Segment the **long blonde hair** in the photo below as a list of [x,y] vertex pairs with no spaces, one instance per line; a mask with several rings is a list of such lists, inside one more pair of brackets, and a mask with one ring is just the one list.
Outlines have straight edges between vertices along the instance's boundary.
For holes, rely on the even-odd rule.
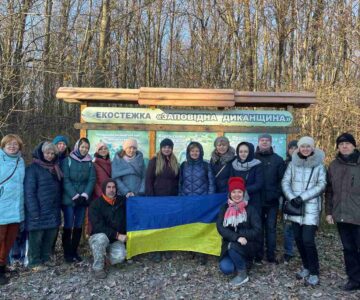
[[[156,164],[155,175],[157,176],[161,174],[164,170],[166,165],[165,157],[162,155],[161,150],[156,154]],[[176,156],[172,153],[171,154],[169,158],[170,166],[170,167],[173,171],[175,175],[177,175],[179,171],[179,167]]]

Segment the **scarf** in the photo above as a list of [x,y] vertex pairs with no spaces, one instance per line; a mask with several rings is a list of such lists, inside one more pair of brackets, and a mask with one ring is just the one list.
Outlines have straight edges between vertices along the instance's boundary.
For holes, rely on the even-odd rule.
[[224,227],[231,226],[235,228],[239,224],[247,221],[247,216],[246,209],[245,209],[248,203],[248,201],[243,200],[238,203],[236,203],[230,199],[228,199],[227,204],[228,202],[228,207],[225,213],[224,218],[223,225]]
[[81,139],[77,141],[74,147],[74,148],[73,152],[72,150],[69,156],[75,160],[81,162],[91,162],[92,160],[91,156],[88,154],[84,155],[86,156],[81,155],[80,150],[79,152],[79,147],[80,141],[83,139]]
[[58,164],[53,162],[46,162],[40,159],[34,157],[33,162],[46,169],[52,174],[56,175],[59,181],[63,178],[63,174]]
[[115,204],[116,198],[111,198],[109,197],[104,194],[102,194],[102,198],[110,205],[113,206]]
[[225,154],[221,155],[215,150],[214,149],[211,155],[211,160],[214,164],[218,162],[219,161],[221,165],[224,165],[234,159],[235,155],[235,150],[234,148],[230,146],[228,150]]
[[247,171],[259,164],[261,163],[261,161],[257,159],[254,159],[248,162],[242,162],[237,159],[232,162],[232,164],[233,168],[238,171]]
[[338,155],[338,157],[346,163],[354,163],[356,164],[358,160],[360,153],[356,148],[353,153],[349,155],[344,155],[339,152]]

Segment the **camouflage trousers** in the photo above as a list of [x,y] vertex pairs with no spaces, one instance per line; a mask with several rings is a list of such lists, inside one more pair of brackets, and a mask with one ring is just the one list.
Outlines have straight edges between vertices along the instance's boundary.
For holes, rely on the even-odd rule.
[[89,244],[91,249],[94,260],[93,266],[93,270],[103,270],[105,262],[105,257],[107,257],[112,265],[120,263],[124,261],[126,256],[126,251],[125,246],[123,242],[117,241],[110,243],[108,237],[103,233],[99,233],[91,236],[89,240]]

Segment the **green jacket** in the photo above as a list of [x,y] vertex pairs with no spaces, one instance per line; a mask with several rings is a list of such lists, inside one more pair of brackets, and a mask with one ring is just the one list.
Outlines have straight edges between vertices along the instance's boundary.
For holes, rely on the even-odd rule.
[[354,162],[346,162],[338,156],[331,163],[328,170],[328,182],[325,195],[325,207],[326,215],[332,215],[335,222],[341,222],[360,225],[360,153],[356,149],[357,155],[357,160]]
[[70,157],[68,157],[63,160],[61,164],[61,168],[64,174],[63,186],[64,192],[63,190],[62,205],[74,205],[72,198],[77,194],[81,195],[82,193],[86,193],[89,197],[91,197],[96,180],[96,174],[95,169],[92,162],[80,162]]

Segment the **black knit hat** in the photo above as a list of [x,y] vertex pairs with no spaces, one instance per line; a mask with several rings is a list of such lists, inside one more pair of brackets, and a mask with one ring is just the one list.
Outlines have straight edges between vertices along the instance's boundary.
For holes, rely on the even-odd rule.
[[355,146],[356,148],[356,142],[354,136],[349,133],[342,133],[341,135],[337,137],[336,142],[336,146],[338,147],[340,143],[344,142],[348,142]]
[[168,138],[166,138],[162,140],[160,144],[160,149],[166,146],[168,146],[173,149],[174,145],[174,144],[172,140]]
[[297,140],[293,140],[289,142],[287,148],[290,149],[293,147],[297,147],[295,148],[299,147],[297,145],[298,141]]
[[102,182],[101,187],[103,194],[106,195],[106,187],[108,183],[113,182],[115,184],[116,190],[117,188],[116,181],[113,179],[110,178],[106,179]]

